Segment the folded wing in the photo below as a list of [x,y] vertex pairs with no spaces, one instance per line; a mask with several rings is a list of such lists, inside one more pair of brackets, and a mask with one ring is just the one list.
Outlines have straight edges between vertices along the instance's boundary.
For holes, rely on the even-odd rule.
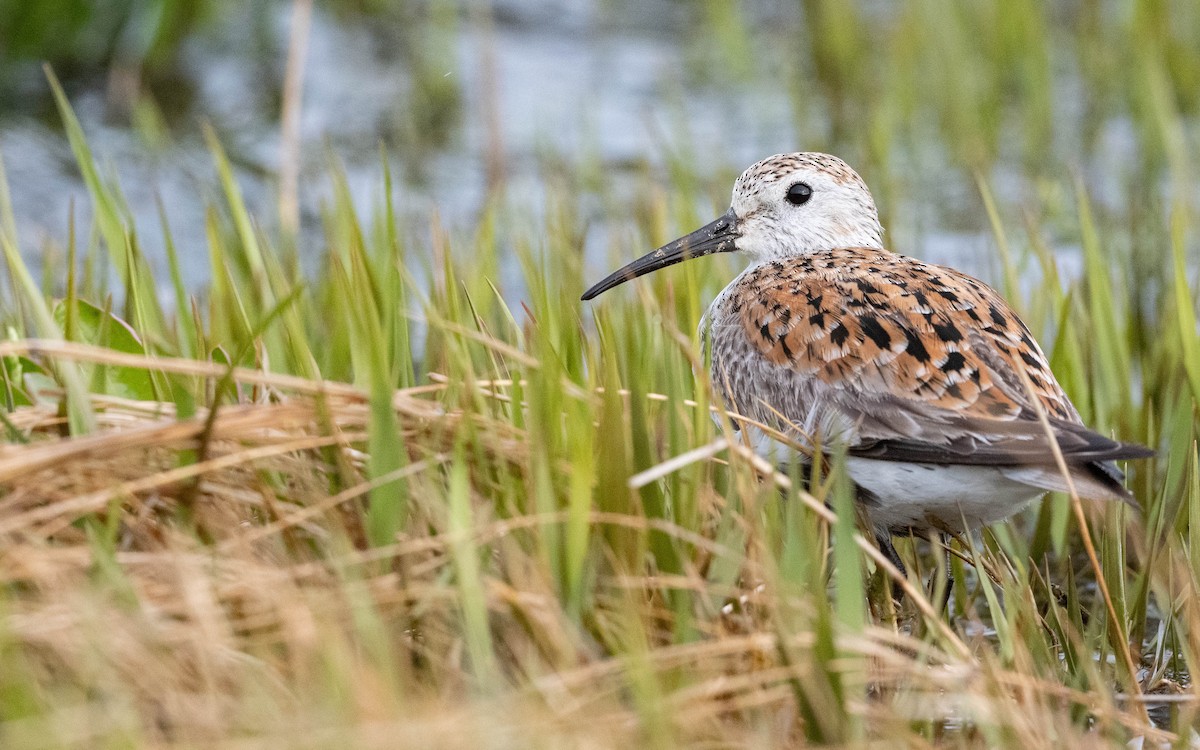
[[[1097,482],[1119,488],[1120,473],[1109,460],[1150,456],[1149,449],[1112,440],[1084,427],[1028,329],[995,291],[979,281],[953,270],[876,250],[851,248],[761,266],[743,275],[727,297],[727,315],[737,318],[753,349],[775,369],[794,373],[805,395],[777,415],[794,426],[838,424],[852,454],[881,460],[1042,468],[1053,463],[1051,444],[1034,407],[1035,400],[1047,414],[1057,445],[1070,464],[1096,464]],[[714,377],[719,380],[718,363],[714,355]],[[788,400],[772,399],[772,404],[789,404]]]

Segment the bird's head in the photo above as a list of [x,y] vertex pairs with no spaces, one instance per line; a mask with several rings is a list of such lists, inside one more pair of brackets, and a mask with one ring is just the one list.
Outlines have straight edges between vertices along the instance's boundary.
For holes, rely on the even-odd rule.
[[628,280],[692,258],[723,252],[742,252],[755,262],[800,256],[843,247],[882,248],[882,232],[873,198],[859,175],[839,158],[817,152],[774,155],[751,166],[735,181],[730,209],[718,219],[626,265],[589,289],[581,298],[587,301]]

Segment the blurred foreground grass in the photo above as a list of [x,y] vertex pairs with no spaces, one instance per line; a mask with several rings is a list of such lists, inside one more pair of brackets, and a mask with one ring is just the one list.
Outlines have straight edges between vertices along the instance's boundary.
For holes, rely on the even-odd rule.
[[[837,478],[802,493],[791,478],[757,465],[709,419],[708,388],[693,377],[697,317],[732,271],[714,258],[662,273],[585,310],[580,184],[605,180],[599,170],[546,170],[553,198],[537,224],[498,194],[470,234],[399,223],[386,159],[376,207],[353,206],[334,166],[320,274],[305,281],[288,244],[248,211],[216,138],[210,143],[224,195],[208,214],[212,288],[193,297],[181,276],[164,209],[169,272],[156,277],[141,252],[118,187],[99,172],[64,98],[58,101],[95,209],[94,227],[79,227],[63,262],[40,271],[27,267],[0,176],[0,241],[12,286],[3,308],[0,488],[0,743],[5,747],[506,747],[836,744],[1123,746],[1132,738],[1189,744],[1198,706],[1190,675],[1200,654],[1200,473],[1196,450],[1200,355],[1196,310],[1194,138],[1178,91],[1195,61],[1162,44],[1109,90],[1141,92],[1125,101],[1148,166],[1123,178],[1121,210],[1104,210],[1082,180],[1034,171],[1056,203],[994,201],[988,171],[980,172],[978,227],[992,221],[1002,288],[1051,351],[1055,371],[1091,426],[1160,448],[1159,458],[1130,467],[1141,513],[1117,506],[1088,508],[1101,570],[1088,565],[1068,499],[1056,498],[957,547],[953,617],[937,617],[918,587],[940,557],[920,545],[901,544],[913,571],[911,604],[897,614],[881,603],[879,567],[849,520],[834,524],[825,508],[846,505]],[[611,256],[629,258],[698,224],[702,195],[723,211],[731,172],[701,184],[681,158],[671,185],[645,174],[631,197],[605,196],[612,221],[635,225],[637,242],[614,238]],[[844,78],[856,68],[853,6],[808,2],[815,23],[829,26],[817,51],[831,104],[846,107],[847,129],[874,82]],[[966,114],[992,124],[990,86],[963,91],[955,78],[932,106],[945,107],[944,134],[973,165],[1004,131],[975,130]],[[1044,28],[1033,22],[1006,28],[1012,51],[1046,51]],[[1049,237],[1080,245],[1081,276],[1060,278]],[[1008,47],[977,55],[962,49],[963,66],[999,76]],[[872,120],[869,144],[890,144],[900,121]],[[865,178],[895,169],[886,149],[870,149]],[[1044,111],[1033,108],[1010,127],[1035,139]],[[941,19],[965,46],[978,18]],[[917,105],[897,96],[874,101],[880,117]],[[1115,623],[1096,591],[1099,574],[1112,592]],[[1176,29],[1139,21],[1147,42]],[[1037,59],[1014,74],[1038,81]],[[519,275],[521,290],[496,286]],[[956,140],[955,127],[983,140]]]

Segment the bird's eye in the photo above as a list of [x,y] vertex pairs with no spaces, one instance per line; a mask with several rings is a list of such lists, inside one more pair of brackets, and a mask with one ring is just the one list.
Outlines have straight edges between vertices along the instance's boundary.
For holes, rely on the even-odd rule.
[[789,202],[798,206],[804,204],[812,197],[813,190],[807,183],[799,182],[792,185],[788,190],[786,197]]

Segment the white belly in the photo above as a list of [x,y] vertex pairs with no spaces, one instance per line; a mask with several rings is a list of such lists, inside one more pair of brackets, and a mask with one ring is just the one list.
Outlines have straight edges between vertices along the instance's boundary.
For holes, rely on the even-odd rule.
[[987,466],[954,466],[884,461],[852,457],[847,460],[847,471],[853,481],[878,498],[878,503],[866,506],[872,523],[878,530],[895,529],[911,526],[920,529],[939,526],[958,531],[989,525],[1015,514],[1046,491],[1010,479],[1002,474],[999,468]]
[[[864,505],[873,526],[880,532],[908,527],[919,529],[940,528],[962,531],[992,524],[1017,513],[1047,491],[1006,477],[998,467],[984,466],[924,464],[851,457],[847,459],[847,472],[852,480],[877,498],[877,503]],[[784,465],[795,458],[795,452],[752,427],[747,435],[757,453],[777,465]]]

